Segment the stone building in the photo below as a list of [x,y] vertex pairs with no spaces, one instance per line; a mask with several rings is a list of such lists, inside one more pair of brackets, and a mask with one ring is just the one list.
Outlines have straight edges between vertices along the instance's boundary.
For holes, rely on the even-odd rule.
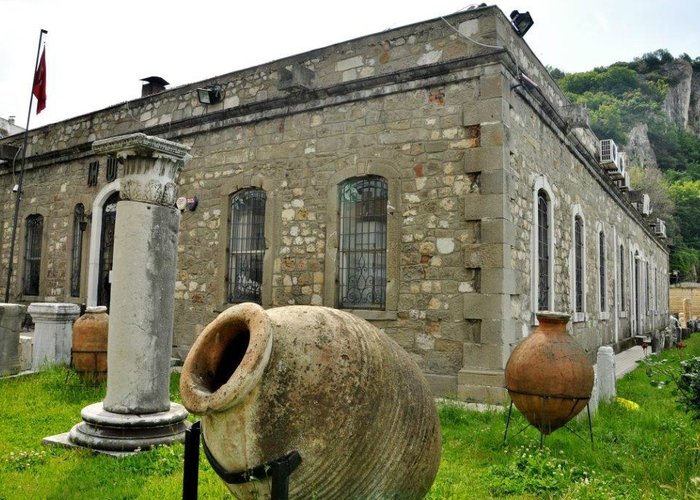
[[[538,59],[498,7],[484,7],[360,38],[144,97],[31,131],[11,298],[17,302],[60,301],[93,304],[108,303],[113,228],[120,183],[118,161],[92,152],[92,141],[137,131],[188,145],[192,156],[178,180],[182,204],[175,303],[174,353],[182,358],[202,328],[224,307],[246,299],[270,307],[292,304],[313,304],[349,309],[382,329],[413,355],[437,393],[486,402],[503,399],[503,369],[513,347],[536,326],[536,310],[571,312],[570,331],[593,358],[598,345],[624,345],[631,337],[666,327],[668,315],[668,253],[663,240],[599,164],[598,140],[576,114]],[[12,175],[5,167],[0,176],[2,212],[0,273],[6,275],[12,220]],[[17,144],[19,139],[11,136],[0,143]]]

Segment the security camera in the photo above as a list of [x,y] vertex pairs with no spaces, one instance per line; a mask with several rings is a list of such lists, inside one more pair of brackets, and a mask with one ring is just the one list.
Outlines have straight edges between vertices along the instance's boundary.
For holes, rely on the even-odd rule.
[[15,184],[12,189],[12,192],[15,193],[19,192],[19,184]]

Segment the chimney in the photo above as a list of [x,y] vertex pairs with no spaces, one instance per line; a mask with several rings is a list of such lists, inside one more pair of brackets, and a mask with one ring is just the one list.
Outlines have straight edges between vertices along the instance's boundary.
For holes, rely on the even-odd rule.
[[17,118],[13,115],[10,115],[8,119],[8,123],[11,125],[15,125],[15,118]]
[[142,87],[142,97],[152,95],[166,90],[166,85],[169,85],[169,82],[160,77],[156,76],[152,76],[141,79],[141,81],[145,82]]

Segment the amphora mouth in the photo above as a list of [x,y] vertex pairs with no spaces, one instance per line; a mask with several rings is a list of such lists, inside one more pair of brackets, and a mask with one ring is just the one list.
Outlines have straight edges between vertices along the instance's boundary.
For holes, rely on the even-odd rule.
[[244,303],[231,307],[224,311],[203,330],[193,345],[184,363],[180,383],[180,387],[183,404],[190,412],[201,415],[225,410],[239,404],[258,383],[268,363],[272,347],[272,337],[267,316],[261,306],[251,303]]

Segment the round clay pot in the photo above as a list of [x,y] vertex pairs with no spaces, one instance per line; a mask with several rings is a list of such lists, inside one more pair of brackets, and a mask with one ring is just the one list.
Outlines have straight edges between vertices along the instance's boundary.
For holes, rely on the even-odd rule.
[[505,383],[512,402],[530,423],[546,435],[563,426],[572,418],[585,408],[591,395],[594,379],[593,368],[583,349],[566,331],[566,325],[569,319],[569,315],[553,312],[541,312],[536,315],[540,326],[514,349],[508,361],[505,371]]
[[105,306],[87,307],[85,314],[76,320],[73,326],[72,341],[72,365],[82,378],[97,383],[104,381],[107,375],[107,350],[109,317]]
[[[289,476],[289,498],[422,498],[430,488],[439,467],[441,441],[440,428],[433,397],[418,367],[406,352],[385,334],[364,320],[345,312],[324,307],[292,306],[265,310],[256,304],[246,303],[231,307],[219,315],[198,337],[184,363],[180,385],[182,400],[189,412],[201,415],[203,436],[212,456],[228,472],[238,473],[262,465],[298,450],[302,463]],[[269,498],[271,480],[263,479],[241,484],[228,484],[229,489],[239,498]]]

